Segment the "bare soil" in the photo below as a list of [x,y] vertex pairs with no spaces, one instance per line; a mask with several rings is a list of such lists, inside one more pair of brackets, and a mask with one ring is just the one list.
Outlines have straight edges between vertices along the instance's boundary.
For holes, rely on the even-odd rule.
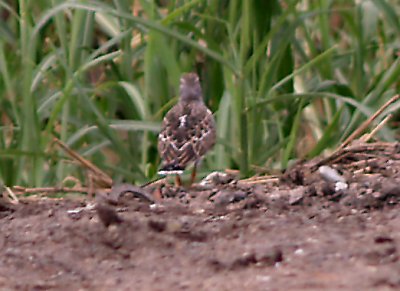
[[[24,198],[16,205],[2,205],[0,215],[0,290],[7,290],[383,290],[400,289],[400,263],[399,259],[400,239],[400,153],[398,144],[355,145],[328,159],[299,163],[278,178],[268,177],[240,181],[227,177],[215,178],[210,185],[188,189],[164,185],[161,190],[163,198],[154,204],[125,192],[114,204],[80,199],[50,199]],[[335,189],[337,184],[319,173],[319,165],[327,165],[340,173],[348,185],[348,189]],[[147,192],[155,194],[155,189],[147,188]]]

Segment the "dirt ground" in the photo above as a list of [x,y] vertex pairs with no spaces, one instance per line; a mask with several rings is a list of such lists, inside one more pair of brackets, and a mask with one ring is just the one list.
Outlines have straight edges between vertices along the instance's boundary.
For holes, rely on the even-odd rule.
[[[188,189],[163,186],[160,194],[154,185],[142,190],[156,197],[156,204],[128,192],[111,199],[111,194],[101,193],[102,200],[25,198],[15,205],[2,204],[0,215],[0,290],[7,290],[383,290],[400,289],[400,263],[399,259],[400,239],[400,148],[398,144],[375,143],[354,145],[327,158],[298,163],[280,177],[263,176],[241,181],[229,176],[214,176],[209,184]],[[340,176],[332,172],[335,168]]]

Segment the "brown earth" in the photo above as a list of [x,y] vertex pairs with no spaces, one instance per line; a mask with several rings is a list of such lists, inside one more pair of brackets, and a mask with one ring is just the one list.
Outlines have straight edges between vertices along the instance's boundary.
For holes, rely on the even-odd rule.
[[[215,178],[209,185],[186,190],[168,186],[162,187],[163,200],[152,205],[144,199],[131,197],[128,192],[112,202],[106,195],[95,205],[93,201],[72,199],[40,199],[26,198],[16,205],[4,204],[1,209],[0,230],[0,290],[7,290],[379,290],[400,289],[400,263],[399,259],[400,239],[400,153],[398,144],[377,144],[352,146],[327,159],[299,163],[279,178],[265,177],[239,181],[229,177]],[[335,179],[320,174],[319,167],[324,164],[339,171],[349,187],[345,189],[335,189]],[[151,193],[149,186],[145,191]]]

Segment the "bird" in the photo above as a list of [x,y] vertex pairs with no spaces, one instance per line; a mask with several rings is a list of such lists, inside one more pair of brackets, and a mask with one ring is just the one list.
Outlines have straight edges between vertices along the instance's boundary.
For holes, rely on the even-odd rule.
[[158,149],[162,162],[158,175],[175,175],[175,182],[176,186],[182,186],[180,176],[189,165],[193,164],[190,185],[195,182],[197,166],[206,153],[213,147],[216,141],[216,127],[215,120],[211,111],[204,103],[202,89],[200,84],[199,77],[196,73],[191,72],[183,74],[180,80],[180,91],[178,103],[171,108],[166,114],[162,123],[162,129],[158,136]]

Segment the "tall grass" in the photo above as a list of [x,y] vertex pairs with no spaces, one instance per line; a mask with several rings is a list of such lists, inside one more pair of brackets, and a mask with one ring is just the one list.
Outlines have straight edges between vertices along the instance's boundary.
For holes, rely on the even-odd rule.
[[[58,184],[71,175],[84,181],[86,173],[79,167],[65,158],[65,154],[52,146],[53,136],[58,137],[79,153],[110,173],[116,181],[124,180],[141,183],[155,177],[159,161],[156,146],[157,135],[163,115],[177,100],[179,78],[182,72],[197,71],[202,79],[206,102],[216,114],[218,129],[218,144],[202,166],[205,171],[238,168],[243,176],[286,168],[291,160],[316,156],[338,145],[364,120],[399,90],[400,7],[395,0],[333,1],[290,0],[220,1],[193,0],[189,1],[129,1],[125,0],[103,1],[22,0],[9,2],[0,0],[0,93],[1,115],[0,140],[0,173],[4,183],[35,186]],[[395,131],[388,125],[379,134],[379,138],[390,141],[395,139]],[[400,105],[396,102],[386,111],[386,115],[396,110]]]

